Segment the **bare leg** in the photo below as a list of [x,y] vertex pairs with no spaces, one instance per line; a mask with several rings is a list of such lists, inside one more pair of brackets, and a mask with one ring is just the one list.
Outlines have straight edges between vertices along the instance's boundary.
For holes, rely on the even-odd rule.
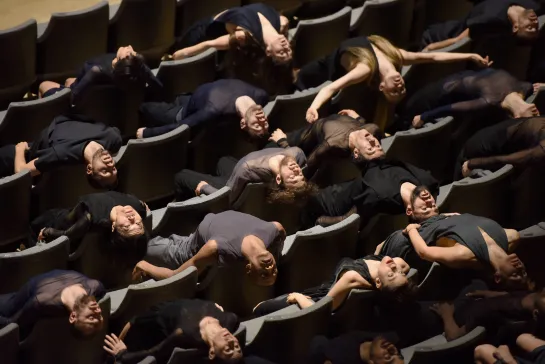
[[126,336],[128,332],[131,327],[131,325],[129,321],[124,327],[119,336],[119,339],[123,341]]
[[55,82],[49,81],[43,81],[39,86],[39,97],[42,98],[44,93],[45,93],[51,89],[55,88],[59,88],[61,85]]
[[545,345],[545,341],[542,340],[530,334],[523,334],[519,336],[518,337],[516,341],[517,345],[518,346],[523,350],[528,353],[532,351],[541,346]]

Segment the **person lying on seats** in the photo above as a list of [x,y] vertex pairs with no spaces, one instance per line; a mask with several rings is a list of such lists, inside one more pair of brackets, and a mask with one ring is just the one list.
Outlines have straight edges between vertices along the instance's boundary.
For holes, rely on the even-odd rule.
[[85,164],[88,181],[91,186],[98,189],[115,187],[117,183],[117,171],[114,160],[110,153],[117,153],[122,145],[122,139],[119,130],[94,121],[83,115],[62,115],[54,118],[51,124],[41,132],[39,137],[31,143],[24,141],[15,145],[7,145],[0,148],[0,177],[5,177],[24,170],[29,170],[32,176],[36,176],[46,172],[50,172],[61,166],[73,164]]
[[367,120],[382,126],[387,120],[381,120],[384,116],[382,110],[387,108],[388,103],[397,105],[406,95],[405,83],[400,72],[403,66],[424,63],[442,63],[471,60],[481,66],[486,66],[490,64],[488,58],[484,58],[477,54],[471,54],[443,52],[430,53],[410,52],[397,48],[386,39],[377,35],[372,35],[348,39],[342,42],[339,48],[327,56],[312,62],[301,68],[297,76],[296,87],[301,90],[319,86],[328,81],[333,81],[321,89],[308,109],[306,114],[307,122],[312,123],[319,119],[318,110],[338,92],[351,85],[365,83],[376,92],[376,96],[384,97],[365,101],[362,95],[362,102],[372,105],[377,111],[374,120]]
[[476,347],[474,354],[475,362],[479,364],[492,364],[501,363],[540,364],[545,362],[545,341],[531,334],[526,333],[518,336],[516,342],[518,349],[524,353],[524,357],[513,356],[508,346],[506,345],[502,345],[498,347],[488,344],[483,344]]
[[411,193],[417,185],[427,184],[435,197],[439,191],[439,184],[431,174],[408,163],[386,158],[380,142],[366,130],[362,129],[351,133],[349,141],[353,158],[362,171],[362,176],[350,181],[330,186],[322,189],[308,200],[307,207],[302,217],[303,226],[308,227],[317,225],[328,226],[340,222],[356,211],[360,216],[362,224],[367,223],[371,217],[378,213],[397,214],[404,213],[410,201]]
[[144,275],[157,280],[168,278],[192,266],[196,267],[200,274],[207,268],[216,265],[223,266],[235,261],[247,261],[246,273],[257,284],[263,286],[270,286],[276,281],[277,273],[277,261],[280,256],[286,234],[281,224],[277,222],[267,222],[250,215],[234,211],[227,211],[217,214],[211,213],[207,214],[194,233],[186,237],[173,234],[168,237],[155,237],[149,241],[145,258],[137,264],[133,271],[133,279],[138,280]]
[[148,239],[143,221],[149,209],[146,204],[132,195],[113,191],[108,191],[81,196],[77,205],[71,209],[54,209],[46,212],[32,221],[31,228],[38,241],[50,242],[64,235],[74,242],[81,240],[88,231],[94,228],[101,229],[111,234],[112,245],[116,248],[126,251],[130,250],[134,252],[139,251],[139,256],[144,257]]
[[146,102],[141,105],[140,112],[147,127],[138,129],[136,138],[148,138],[166,133],[182,125],[187,125],[193,129],[211,127],[215,124],[229,120],[240,122],[240,128],[254,138],[262,138],[268,134],[268,120],[262,108],[270,101],[267,92],[238,79],[222,79],[201,85],[191,94],[184,94],[177,97],[173,103],[159,102]]
[[82,68],[79,72],[77,78],[68,78],[63,85],[50,81],[43,81],[39,86],[39,95],[41,98],[50,96],[63,89],[71,88],[73,104],[77,105],[80,100],[83,100],[86,92],[94,85],[113,85],[123,90],[133,89],[137,87],[145,88],[147,84],[153,96],[158,97],[162,92],[163,85],[145,64],[143,56],[136,52],[135,52],[131,45],[118,48],[116,53],[106,54],[99,56],[85,62]]
[[468,139],[461,153],[456,167],[455,180],[470,176],[472,169],[480,169],[496,171],[506,164],[510,164],[516,167],[525,167],[540,164],[545,160],[545,117],[525,118],[510,119],[481,130]]
[[400,111],[402,124],[399,129],[420,128],[424,123],[431,122],[438,118],[448,116],[469,116],[473,113],[482,111],[489,113],[493,111],[500,111],[504,114],[515,118],[528,117],[539,115],[539,111],[535,105],[528,103],[524,100],[533,93],[535,88],[528,82],[519,81],[504,70],[487,69],[479,71],[464,71],[456,73],[436,82],[430,84],[417,91],[407,102],[404,108]]
[[211,360],[219,359],[225,362],[234,363],[242,359],[242,350],[238,340],[233,334],[239,327],[239,318],[233,313],[224,312],[221,306],[212,302],[198,299],[180,299],[159,304],[136,316],[127,323],[118,337],[114,334],[106,335],[104,342],[104,350],[115,357],[116,362],[127,364],[138,363],[148,356],[152,356],[160,363],[166,363],[169,359],[174,348],[193,349],[201,349],[203,357],[207,357]]
[[278,201],[286,196],[295,196],[299,200],[303,201],[318,190],[316,186],[305,179],[302,170],[306,163],[306,157],[302,150],[296,147],[286,148],[270,148],[250,153],[238,161],[231,157],[222,157],[218,162],[217,168],[218,176],[209,175],[185,169],[175,174],[176,198],[179,201],[203,194],[208,195],[225,186],[231,187],[230,202],[236,201],[242,193],[246,185],[250,183],[271,183],[271,192]]
[[329,340],[326,336],[316,336],[312,341],[310,347],[310,351],[308,364],[367,363],[381,364],[383,363],[400,364],[404,363],[403,357],[395,344],[395,333],[375,333],[360,331],[351,331]]
[[331,280],[319,286],[304,290],[300,293],[293,293],[280,296],[276,298],[259,303],[254,309],[254,315],[262,316],[296,304],[301,308],[306,308],[328,295],[333,299],[332,309],[336,311],[347,298],[352,289],[359,289],[378,290],[383,294],[391,297],[398,301],[404,300],[414,293],[414,285],[406,276],[410,269],[409,265],[402,259],[379,255],[369,255],[360,259],[343,258],[338,264]]
[[527,288],[527,276],[525,267],[516,254],[510,254],[520,241],[520,236],[516,230],[502,228],[498,223],[487,218],[468,214],[440,214],[433,196],[425,186],[418,186],[412,192],[406,212],[412,222],[405,229],[394,232],[383,242],[377,246],[375,253],[397,257],[401,257],[425,276],[434,261],[454,269],[468,269],[484,271],[496,284],[500,284],[509,289],[522,289]]
[[39,275],[32,278],[16,292],[0,295],[0,328],[12,322],[19,325],[21,341],[29,335],[36,322],[41,319],[66,316],[73,329],[76,336],[89,337],[99,332],[104,325],[101,309],[96,301],[101,298],[107,293],[99,281],[89,278],[78,272],[65,270],[53,270]]
[[491,35],[506,37],[513,36],[522,41],[531,42],[537,39],[539,24],[536,12],[539,8],[538,4],[531,0],[487,0],[475,5],[466,17],[460,20],[454,20],[432,25],[424,32],[422,39],[422,47],[428,51],[445,48],[463,39],[468,38],[480,41]]
[[279,146],[283,148],[294,147],[300,147],[308,157],[305,173],[307,178],[311,178],[321,165],[327,160],[334,157],[344,157],[350,155],[351,151],[356,148],[362,150],[361,145],[357,145],[358,141],[357,132],[362,129],[366,129],[370,133],[374,135],[381,135],[381,131],[376,124],[364,124],[365,121],[356,113],[352,110],[343,110],[341,115],[334,114],[321,119],[300,129],[285,133],[280,129],[276,129],[272,134],[270,138],[271,142],[265,148]]

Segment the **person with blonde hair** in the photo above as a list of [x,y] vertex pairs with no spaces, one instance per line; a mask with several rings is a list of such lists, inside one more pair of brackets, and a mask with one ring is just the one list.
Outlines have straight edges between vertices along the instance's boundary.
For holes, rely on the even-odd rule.
[[[318,109],[330,99],[337,92],[351,85],[365,82],[372,88],[378,89],[384,97],[383,101],[378,103],[377,108],[381,108],[381,104],[398,102],[406,95],[405,84],[400,72],[402,66],[423,63],[434,63],[464,61],[472,61],[482,66],[487,66],[491,64],[488,57],[484,58],[477,54],[440,52],[429,53],[423,52],[409,52],[396,47],[386,39],[377,35],[366,37],[359,37],[346,40],[341,43],[339,48],[329,55],[305,66],[299,71],[296,83],[297,89],[304,89],[318,86],[327,81],[333,82],[322,88],[307,111],[306,116],[308,122],[312,123],[319,119]],[[374,122],[379,125],[383,124],[375,117]]]

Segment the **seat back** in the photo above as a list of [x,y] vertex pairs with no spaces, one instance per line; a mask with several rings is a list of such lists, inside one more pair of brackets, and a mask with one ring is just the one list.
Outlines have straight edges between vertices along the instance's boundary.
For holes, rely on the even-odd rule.
[[307,288],[316,286],[330,279],[334,273],[337,263],[344,257],[355,257],[358,230],[360,220],[359,215],[355,214],[341,222],[326,228],[318,226],[304,231],[300,231],[286,239],[279,264],[276,291],[278,295],[286,293],[299,292]]
[[301,207],[291,204],[271,203],[267,202],[268,189],[266,183],[252,183],[245,186],[243,191],[236,201],[232,202],[232,209],[255,216],[266,221],[277,221],[281,223],[288,235],[296,233],[299,229],[300,225],[300,219]]
[[129,286],[121,304],[111,315],[111,319],[120,325],[124,325],[132,318],[146,311],[151,307],[160,303],[185,298],[193,298],[195,295],[198,275],[195,267],[190,267],[185,270],[169,278],[159,281],[146,282]]
[[[300,21],[293,34],[292,41],[295,43],[294,50],[295,65],[300,68],[314,60],[330,54],[337,48],[339,44],[349,36],[351,9],[350,7],[345,7],[335,13],[322,18]],[[320,33],[320,37],[315,36]]]
[[68,112],[70,108],[71,93],[69,89],[64,89],[49,97],[30,101],[14,102],[10,104],[4,117],[0,125],[0,145],[12,144],[16,144],[21,141],[31,141],[36,140],[42,130],[49,126],[54,117]]
[[279,315],[271,314],[266,317],[261,328],[253,340],[247,344],[246,353],[259,355],[259,356],[278,363],[303,363],[307,357],[309,346],[312,339],[317,335],[326,334],[331,314],[332,301],[331,297],[326,297],[309,307],[296,312],[283,315]]
[[425,12],[426,26],[438,23],[449,21],[455,19],[463,19],[471,10],[474,4],[465,0],[434,1],[425,1]]
[[30,201],[32,182],[30,172],[25,170],[14,175],[0,179],[0,199],[2,207],[0,209],[0,251],[5,250],[1,248],[18,242],[27,238],[28,232],[28,224],[30,212]]
[[339,111],[345,109],[351,109],[355,111],[367,122],[374,122],[383,130],[385,129],[387,122],[385,121],[392,119],[387,111],[383,121],[381,115],[378,115],[377,110],[377,105],[379,101],[379,92],[364,83],[359,83],[350,86],[342,90],[331,101],[332,111]]
[[512,220],[512,227],[521,229],[533,224],[545,221],[545,212],[542,207],[545,202],[545,193],[542,188],[545,182],[545,166],[538,164],[522,170],[518,170],[513,179],[510,192],[513,203],[513,208],[511,216]]
[[[347,5],[352,6],[349,1],[341,0],[319,0],[301,1],[287,0],[296,3],[290,7],[293,9],[292,11],[297,18],[305,20],[306,19],[315,19],[327,16],[335,13],[339,11]],[[284,9],[290,9],[289,7]]]
[[264,287],[257,285],[246,275],[245,262],[232,262],[225,266],[212,268],[207,272],[205,277],[200,283],[198,287],[199,291],[198,295],[203,298],[217,303],[223,307],[226,312],[232,312],[243,318],[247,317],[251,315],[255,306],[259,303],[274,297],[274,286]]
[[486,217],[498,222],[501,226],[509,226],[511,206],[508,198],[498,198],[498,196],[509,196],[509,189],[513,167],[510,165],[506,165],[499,170],[487,176],[475,179],[466,178],[441,188],[437,202],[437,206],[441,212],[449,212],[470,213],[474,215]]
[[108,2],[102,1],[87,9],[66,13],[53,13],[49,22],[43,34],[39,36],[37,43],[37,73],[42,80],[51,80],[63,84],[66,78],[76,76],[78,71],[85,61],[99,55],[106,53],[109,11]]
[[0,330],[0,346],[2,349],[2,362],[6,364],[17,364],[18,355],[19,347],[19,327],[16,323],[11,323],[6,326]]
[[445,156],[450,155],[451,145],[451,132],[453,121],[453,117],[446,117],[431,125],[423,128],[397,132],[393,137],[389,138],[383,139],[381,143],[385,151],[388,158],[396,159],[408,163],[412,164],[422,169],[430,171],[433,176],[438,180],[442,180],[451,174],[453,169],[445,161]]
[[69,248],[70,242],[65,235],[49,243],[39,246],[29,248],[20,252],[4,253],[0,253],[0,274],[5,277],[11,277],[8,279],[3,279],[0,283],[0,294],[15,292],[33,277],[50,271],[56,269],[66,269],[68,260]]
[[196,22],[207,17],[212,17],[230,8],[241,6],[241,0],[222,0],[212,1],[190,0],[177,0],[176,19],[176,35],[179,36],[183,34],[188,28]]
[[407,47],[409,42],[413,16],[413,12],[415,0],[367,0],[364,4],[362,8],[355,9],[353,17],[358,16],[352,22],[352,33],[357,36],[379,35],[386,38],[396,46],[402,48]]
[[3,51],[0,60],[0,109],[6,109],[10,102],[21,100],[23,96],[34,82],[36,78],[36,39],[37,27],[36,20],[31,19],[20,25],[9,29],[0,31],[0,47]]
[[187,125],[183,125],[168,133],[155,137],[143,139],[131,139],[122,153],[116,156],[116,164],[119,171],[118,184],[118,190],[138,196],[142,201],[151,202],[170,197],[174,194],[174,175],[186,166],[187,154],[187,148],[189,137],[189,129]]
[[187,236],[195,231],[200,223],[208,213],[219,213],[229,209],[229,201],[230,187],[225,187],[210,195],[202,195],[183,202],[177,202],[168,204],[162,217],[156,224],[154,220],[153,236],[168,236],[172,234]]
[[408,217],[404,214],[395,215],[381,214],[377,214],[362,228],[359,234],[359,240],[357,249],[358,251],[357,256],[364,256],[368,254],[374,254],[376,247],[382,242],[391,234],[397,230],[405,228],[408,224]]
[[99,303],[101,308],[104,321],[103,329],[98,333],[89,339],[77,339],[71,334],[71,330],[67,315],[62,317],[48,318],[41,319],[36,322],[31,332],[26,339],[20,343],[20,354],[21,362],[27,364],[54,364],[65,363],[94,364],[103,362],[106,356],[105,352],[103,348],[105,335],[110,333],[108,324],[110,308],[110,298],[106,295]]
[[110,17],[108,47],[110,52],[116,52],[118,47],[130,45],[139,53],[143,55],[147,63],[150,67],[154,67],[159,63],[162,56],[167,52],[174,42],[174,32],[176,8],[176,0],[122,0],[121,4],[114,15]]
[[376,292],[371,290],[352,289],[346,299],[338,309],[333,314],[331,320],[330,329],[333,333],[333,335],[337,336],[350,331],[369,330],[373,327],[374,323],[373,311],[375,304],[375,298]]
[[217,52],[213,47],[198,55],[183,60],[175,61],[169,61],[161,62],[157,72],[157,77],[163,85],[165,97],[167,101],[173,101],[177,95],[184,93],[191,93],[199,86],[214,81],[216,73],[216,62]]
[[536,287],[545,287],[545,271],[542,259],[540,259],[545,253],[545,222],[541,222],[519,232],[521,238],[524,242],[516,248],[515,252],[524,263],[529,277],[531,277],[535,281]]

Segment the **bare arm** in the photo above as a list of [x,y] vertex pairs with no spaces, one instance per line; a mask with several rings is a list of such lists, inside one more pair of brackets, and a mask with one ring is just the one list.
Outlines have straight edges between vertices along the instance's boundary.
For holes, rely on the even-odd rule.
[[467,37],[469,37],[469,28],[467,28],[461,33],[456,37],[437,42],[429,44],[430,45],[426,46],[425,50],[432,50],[441,49],[449,46]]
[[327,295],[333,299],[332,309],[335,310],[343,303],[352,289],[357,288],[371,288],[370,283],[365,280],[362,276],[355,271],[347,271],[342,276],[334,285],[330,290]]
[[29,149],[27,142],[21,142],[16,145],[15,150],[14,173],[18,173],[24,170],[30,170],[31,176],[35,176],[41,173],[36,169],[35,162],[38,158],[35,159],[27,163],[25,157],[25,151]]
[[516,341],[517,345],[518,346],[524,351],[528,353],[532,351],[541,346],[545,345],[545,341],[542,340],[538,338],[531,334],[523,334],[519,336],[518,337]]
[[174,59],[182,59],[196,55],[197,55],[211,48],[215,48],[219,50],[229,50],[229,36],[228,34],[212,40],[202,42],[193,46],[187,47],[177,51],[174,54]]
[[403,59],[403,64],[408,65],[428,63],[449,63],[463,61],[471,61],[475,62],[480,65],[486,66],[492,63],[486,58],[484,58],[477,54],[473,53],[462,53],[440,52],[408,52],[400,49]]
[[428,246],[419,234],[418,229],[415,228],[408,231],[408,236],[415,250],[420,258],[427,261],[440,263],[450,267],[456,267],[457,263],[460,263],[461,257],[458,250],[453,247],[444,248],[446,247]]

